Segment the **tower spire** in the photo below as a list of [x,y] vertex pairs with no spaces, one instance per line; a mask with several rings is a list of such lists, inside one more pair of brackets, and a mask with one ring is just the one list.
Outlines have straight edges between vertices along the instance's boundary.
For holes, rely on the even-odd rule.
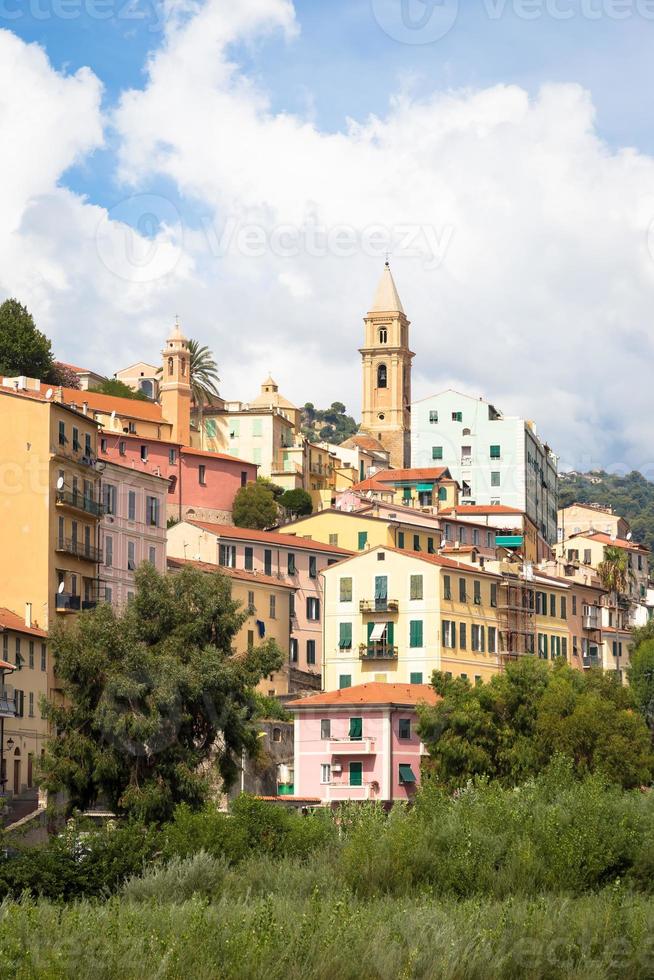
[[389,259],[387,255],[381,277],[379,281],[372,305],[369,312],[372,313],[384,312],[389,313],[405,313],[391,272]]

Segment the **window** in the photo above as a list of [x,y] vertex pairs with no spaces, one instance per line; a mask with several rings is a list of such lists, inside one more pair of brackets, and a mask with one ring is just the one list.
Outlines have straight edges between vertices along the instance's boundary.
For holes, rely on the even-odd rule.
[[550,617],[556,617],[556,594],[550,594]]
[[321,766],[321,784],[327,784],[331,783],[331,765],[327,763],[323,763]]
[[560,654],[563,658],[567,660],[568,646],[568,641],[566,636],[561,638],[561,649]]
[[100,449],[103,454],[107,454],[107,440],[104,436],[100,440]]
[[248,480],[248,476],[247,471],[241,471],[240,476],[240,486],[243,487],[247,486]]
[[500,471],[491,471],[491,487],[500,487]]
[[491,583],[490,590],[490,603],[491,607],[497,607],[497,583]]
[[339,689],[351,688],[352,684],[351,675],[345,674],[341,674],[339,677]]
[[423,600],[423,575],[410,575],[410,600]]
[[268,575],[268,576],[272,575],[272,551],[269,549],[264,549],[264,574]]
[[361,787],[363,783],[362,774],[362,762],[349,762],[349,785],[355,787]]
[[111,567],[113,563],[113,540],[112,536],[105,536],[105,563],[104,561],[106,567]]
[[128,430],[129,434],[136,434],[136,424],[133,420],[128,423]]
[[106,515],[116,515],[116,487],[113,485],[105,483],[103,486],[103,506]]
[[567,598],[563,595],[560,600],[560,604],[561,618],[563,619],[567,619]]
[[388,334],[386,328],[381,328],[379,331],[379,344],[386,344],[388,339]]
[[33,640],[29,640],[29,647],[28,662],[29,668],[34,669],[34,653],[35,645]]
[[15,701],[15,709],[17,717],[24,717],[24,692],[21,690],[15,689],[14,693]]
[[85,435],[85,456],[90,457],[92,453],[91,439],[91,435],[87,432]]
[[331,719],[321,719],[320,727],[321,735],[321,739],[325,740],[329,740],[331,737]]
[[247,630],[247,649],[252,650],[254,646],[254,630]]
[[464,603],[467,601],[466,582],[465,578],[459,578],[459,602]]
[[198,468],[198,480],[200,485],[205,486],[206,484],[206,468],[205,464],[200,464]]
[[306,600],[306,616],[309,621],[319,621],[320,617],[320,600],[315,597],[308,597]]
[[156,567],[156,549],[153,545],[149,547],[148,557],[149,563]]
[[409,625],[410,627],[410,648],[421,648],[423,645],[423,620],[412,620]]
[[140,450],[140,457],[142,462],[148,462],[148,449],[147,445],[141,445]]
[[175,448],[169,448],[169,465],[176,465],[177,456],[177,452]]
[[377,561],[385,561],[385,552],[381,551],[380,550],[377,554]]
[[314,579],[317,578],[317,561],[316,556],[311,555],[309,558],[309,576]]
[[485,638],[485,630],[484,626],[477,624],[473,624],[471,628],[471,642],[472,650],[478,652],[484,652],[485,644],[484,642]]
[[539,615],[547,615],[547,597],[546,593],[541,592],[537,591],[535,595],[536,597],[536,613]]
[[330,533],[329,536],[329,544],[334,546],[338,546],[338,534],[336,533]]
[[489,625],[488,630],[488,653],[497,653],[497,628]]
[[452,596],[451,589],[451,577],[448,575],[443,575],[443,598],[446,600],[451,600]]
[[128,571],[134,571],[136,567],[135,552],[135,542],[131,541],[128,544]]
[[432,537],[428,537],[427,542],[427,550],[428,554],[433,554],[435,553],[434,544],[434,540]]
[[410,684],[423,684],[423,676],[422,672],[410,672]]
[[352,601],[352,577],[345,577],[340,579],[339,584],[339,597],[341,602],[348,602]]
[[451,417],[452,421],[457,422],[462,422],[462,412],[460,411],[454,411],[456,412],[452,412]]
[[34,693],[29,691],[28,700],[28,713],[29,717],[34,717]]
[[119,455],[124,456],[126,455],[126,443],[124,440],[120,440],[119,443]]
[[453,649],[456,644],[456,625],[453,621],[443,620],[442,623],[442,643],[443,647]]
[[41,667],[41,671],[46,671],[47,667],[47,647],[45,643],[41,643],[41,661],[40,665]]
[[236,546],[221,543],[219,546],[219,565],[230,568],[236,568]]
[[258,419],[254,418],[252,426],[252,435],[257,437],[262,436],[262,419]]
[[247,594],[248,596],[247,607],[248,613],[252,614],[256,612],[255,601],[255,594],[253,590],[249,590]]
[[411,738],[411,719],[404,719],[400,718],[398,722],[398,738],[401,740],[407,740]]
[[298,663],[298,642],[297,638],[290,638],[290,663]]
[[404,532],[399,531],[397,535],[397,545],[399,549],[404,549],[405,545],[405,537]]
[[543,659],[547,659],[548,655],[548,638],[546,634],[538,633],[538,654],[539,658]]
[[459,650],[466,650],[467,646],[467,624],[463,622],[459,624]]
[[498,445],[490,445],[490,459],[501,459],[501,447]]
[[129,491],[128,496],[128,520],[135,521],[136,517],[136,495],[135,491]]
[[154,527],[159,527],[159,498],[152,496],[148,496],[146,499],[146,521],[149,526]]
[[65,433],[65,424],[63,421],[59,421],[58,426],[58,441],[59,445],[63,446],[66,444],[67,440]]
[[15,639],[15,663],[18,669],[21,669],[22,665],[21,646],[21,640],[18,636]]
[[377,369],[377,388],[383,389],[387,388],[387,368],[385,364],[380,364]]
[[575,616],[577,615],[577,596],[573,594],[572,597],[572,615]]
[[244,566],[245,570],[253,570],[253,548],[250,546],[246,546],[244,550]]
[[296,567],[295,554],[290,552],[289,552],[287,556],[287,574],[290,576],[294,576],[296,573]]
[[481,595],[481,582],[478,580],[473,580],[473,600],[474,604],[481,605],[482,600]]
[[352,646],[352,622],[341,622],[339,625],[339,649],[344,650],[349,650]]
[[276,595],[269,595],[269,615],[272,620],[276,618]]
[[363,735],[363,717],[355,716],[349,719],[349,725],[348,736],[350,740],[358,741],[362,739]]
[[316,661],[316,641],[312,639],[307,641],[306,653],[307,657],[307,665],[315,665]]
[[358,550],[364,550],[367,544],[368,536],[366,531],[359,531],[358,534]]
[[416,779],[410,764],[404,764],[400,763],[398,771],[399,775],[399,783],[402,785],[415,785]]
[[73,426],[72,431],[72,449],[76,452],[80,450],[79,431],[77,427]]
[[436,410],[430,410],[429,413],[429,422],[432,424],[437,424],[438,422],[438,411]]
[[432,446],[432,460],[443,460],[443,446]]
[[421,551],[420,540],[420,536],[418,535],[414,535],[413,538],[413,549],[416,553]]

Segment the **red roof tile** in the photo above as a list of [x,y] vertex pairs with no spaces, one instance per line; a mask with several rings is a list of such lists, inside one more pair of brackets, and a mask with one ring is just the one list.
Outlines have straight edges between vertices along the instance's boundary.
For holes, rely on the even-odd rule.
[[194,455],[212,458],[217,458],[242,464],[243,464],[253,467],[259,465],[254,463],[232,455],[207,450],[203,450],[192,447],[183,447],[181,450],[182,455]]
[[503,505],[471,505],[459,505],[455,507],[444,508],[439,513],[443,515],[453,514],[458,516],[466,513],[479,515],[488,514],[523,515],[521,510]]
[[62,388],[62,395],[64,404],[74,404],[80,408],[86,402],[91,410],[107,414],[115,410],[118,416],[150,421],[165,424],[170,424],[163,418],[161,407],[158,403],[137,399],[126,398],[89,391],[82,391],[74,389]]
[[294,535],[270,531],[262,531],[232,526],[192,520],[187,518],[185,522],[199,527],[217,536],[256,541],[288,547],[294,550],[309,550],[313,552],[330,553],[346,556],[351,556],[352,552],[339,547]]
[[445,466],[438,468],[414,468],[391,470],[384,470],[374,474],[365,480],[354,485],[351,489],[356,492],[368,490],[390,490],[393,484],[402,482],[425,481],[438,481],[444,479],[451,479],[449,471]]
[[167,560],[168,567],[171,568],[191,566],[208,573],[214,573],[219,572],[235,579],[277,587],[294,591],[297,587],[275,577],[239,569],[229,568],[211,563],[196,560],[176,558],[169,556]]
[[416,705],[422,702],[433,705],[441,699],[430,685],[371,682],[329,692],[325,692],[285,703],[286,708],[299,709],[326,706],[383,705],[395,705],[399,706]]
[[26,626],[24,619],[5,607],[0,607],[0,629],[6,629],[41,638],[47,638],[48,633],[34,626],[30,627]]
[[645,552],[650,551],[647,547],[627,539],[614,538],[607,534],[599,532],[584,532],[574,537],[586,537],[600,542],[604,544],[617,547],[626,550]]

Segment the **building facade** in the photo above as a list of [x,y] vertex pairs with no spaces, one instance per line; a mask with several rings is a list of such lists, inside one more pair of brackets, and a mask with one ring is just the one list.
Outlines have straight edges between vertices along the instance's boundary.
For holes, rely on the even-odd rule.
[[533,423],[522,419],[504,416],[489,402],[450,389],[416,402],[411,406],[411,466],[446,466],[461,488],[460,499],[462,504],[503,505],[524,512],[549,545],[554,545],[557,537],[558,482],[556,457],[547,445],[540,441]]
[[433,688],[427,685],[372,682],[308,697],[286,704],[295,717],[294,752],[294,796],[317,798],[325,805],[368,800],[387,802],[411,800],[420,781],[423,749],[418,733],[418,705],[434,705],[438,700]]

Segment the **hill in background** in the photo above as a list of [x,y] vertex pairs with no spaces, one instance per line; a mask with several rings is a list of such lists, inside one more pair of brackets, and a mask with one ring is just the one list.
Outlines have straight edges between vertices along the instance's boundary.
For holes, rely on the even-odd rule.
[[346,414],[346,408],[344,404],[339,402],[335,402],[326,410],[316,409],[312,403],[306,403],[301,410],[301,421],[302,433],[309,439],[313,441],[324,441],[337,446],[358,431],[358,426],[354,419]]
[[624,476],[618,476],[601,471],[594,471],[586,474],[560,474],[559,495],[559,506],[564,507],[574,503],[597,503],[607,507],[627,519],[631,525],[635,540],[646,545],[650,550],[654,552],[654,482],[648,481],[639,471],[634,471]]

